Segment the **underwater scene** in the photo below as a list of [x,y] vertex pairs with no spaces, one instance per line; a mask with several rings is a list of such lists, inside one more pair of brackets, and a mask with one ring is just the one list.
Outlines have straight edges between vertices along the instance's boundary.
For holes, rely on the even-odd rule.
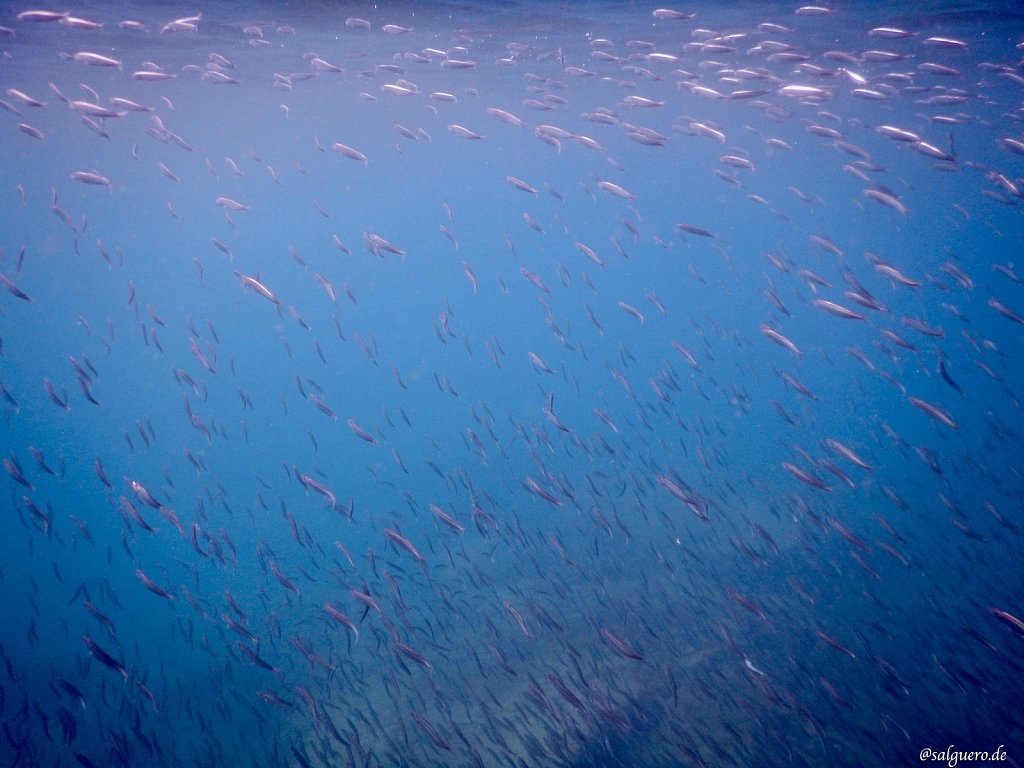
[[614,2],[71,2],[51,7],[0,6],[0,380],[3,532],[0,554],[0,768],[162,766],[806,767],[1024,764],[1024,264],[1024,6],[1014,2]]

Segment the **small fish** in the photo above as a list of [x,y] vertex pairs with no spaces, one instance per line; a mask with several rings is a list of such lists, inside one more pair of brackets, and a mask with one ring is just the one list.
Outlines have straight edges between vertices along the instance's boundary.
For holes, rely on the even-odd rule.
[[912,396],[907,399],[914,406],[933,419],[955,430],[959,429],[958,425],[947,412],[940,407]]
[[483,140],[485,135],[476,132],[457,124],[449,124],[447,127],[448,131],[454,135],[460,138],[472,140]]
[[361,439],[367,442],[375,445],[380,444],[378,440],[367,432],[357,424],[352,418],[347,419],[347,424],[352,431]]
[[383,532],[388,539],[412,555],[418,562],[422,563],[426,562],[424,558],[413,544],[405,537],[396,531],[385,527]]
[[616,636],[608,629],[602,628],[600,631],[601,637],[605,640],[620,654],[624,657],[640,661],[644,661],[646,657],[633,647]]
[[105,666],[120,673],[126,682],[129,676],[128,672],[123,663],[111,655],[96,643],[87,635],[83,635],[83,641],[91,655]]
[[250,207],[239,202],[231,198],[225,197],[217,197],[214,202],[227,210],[239,212],[249,211]]
[[811,303],[816,306],[837,317],[854,320],[864,320],[864,315],[856,312],[834,302],[822,299],[813,299]]
[[0,283],[14,296],[27,302],[31,302],[32,298],[18,287],[14,282],[0,272]]
[[111,67],[123,71],[122,62],[104,55],[91,52],[78,52],[71,56],[72,60],[76,62],[99,67]]
[[146,574],[141,569],[136,568],[135,572],[137,577],[148,590],[161,597],[169,601],[173,601],[174,597],[167,591],[158,585]]
[[331,148],[343,156],[357,161],[363,163],[364,165],[368,165],[368,157],[363,153],[349,146],[342,143],[332,143]]
[[95,171],[75,171],[70,174],[70,179],[91,185],[98,185],[105,186],[112,192],[113,185],[110,179],[103,175]]

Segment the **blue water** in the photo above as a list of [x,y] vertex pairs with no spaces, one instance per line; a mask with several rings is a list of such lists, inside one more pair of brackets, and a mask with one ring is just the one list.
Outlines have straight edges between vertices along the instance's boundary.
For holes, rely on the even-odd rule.
[[820,12],[791,3],[687,4],[680,19],[643,4],[212,4],[178,5],[76,3],[61,20],[40,21],[3,9],[0,195],[0,373],[4,402],[0,754],[3,766],[822,766],[951,764],[952,752],[987,751],[1021,765],[1020,681],[1024,647],[1021,373],[1024,152],[1021,14],[1013,3],[839,3]]

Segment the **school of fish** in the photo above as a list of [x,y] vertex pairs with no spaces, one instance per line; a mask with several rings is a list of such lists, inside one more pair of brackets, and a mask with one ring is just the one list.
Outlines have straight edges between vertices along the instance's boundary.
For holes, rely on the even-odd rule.
[[210,3],[206,7],[81,2],[72,9],[0,9],[0,384],[5,525],[0,566],[0,766],[550,766],[911,765],[925,749],[1007,750],[1009,765],[1024,764],[1018,688],[1024,664],[1024,418],[1024,280],[1016,271],[1024,236],[1024,37],[1019,14],[998,4],[972,16],[944,4],[766,4],[274,5]]

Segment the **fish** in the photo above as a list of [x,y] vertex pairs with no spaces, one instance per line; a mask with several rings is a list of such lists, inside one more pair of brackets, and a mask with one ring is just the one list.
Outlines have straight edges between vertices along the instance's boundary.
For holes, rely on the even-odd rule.
[[24,123],[18,123],[17,127],[19,131],[36,139],[41,141],[45,141],[45,136],[43,132],[31,125]]
[[[76,62],[98,67],[111,67],[123,72],[123,66],[121,61],[105,55],[91,52],[84,51],[75,53],[71,56],[72,60]],[[66,21],[67,17],[61,20]]]
[[373,436],[368,433],[353,420],[350,417],[347,421],[349,428],[361,439],[371,444],[376,445],[380,442]]
[[246,658],[256,666],[267,671],[277,674],[278,670],[260,656],[258,651],[251,648],[246,644],[240,640],[235,642],[235,647],[239,649]]
[[636,195],[626,189],[620,185],[611,181],[598,179],[597,182],[597,187],[601,190],[621,199],[632,200],[636,200]]
[[69,12],[57,12],[41,10],[31,10],[19,12],[16,17],[18,22],[37,23],[53,22],[63,20],[69,16]]
[[1015,616],[1003,610],[991,607],[988,607],[989,612],[1007,624],[1020,635],[1024,635],[1024,622]]
[[436,504],[432,502],[427,505],[432,513],[445,525],[450,529],[461,535],[465,530],[464,526],[453,517],[442,509]]
[[675,226],[678,231],[707,238],[715,238],[719,236],[716,234],[696,225],[681,223],[677,223]]
[[833,438],[827,438],[825,442],[828,447],[844,458],[845,458],[859,467],[872,472],[873,467],[863,461],[860,457],[844,444]]
[[403,642],[396,639],[393,643],[394,650],[424,668],[428,671],[432,671],[432,664],[420,653]]
[[506,176],[506,181],[515,188],[529,194],[537,194],[538,190],[526,182],[514,176],[508,175],[510,176]]
[[910,396],[907,401],[934,420],[954,430],[958,430],[959,426],[947,412],[943,408],[923,400],[916,397]]
[[484,139],[485,135],[474,131],[458,124],[449,124],[446,129],[454,135],[460,138],[479,141]]
[[217,205],[229,211],[242,212],[249,211],[250,207],[231,198],[225,197],[217,197],[214,201]]
[[814,299],[811,303],[815,306],[820,308],[832,315],[845,319],[858,320],[864,320],[864,315],[856,312],[834,302],[823,299]]
[[640,661],[644,661],[646,656],[627,643],[616,636],[608,629],[602,628],[600,632],[601,637],[621,655],[627,658]]
[[533,633],[529,630],[523,617],[517,609],[508,602],[503,603],[505,608],[513,618],[522,632],[527,638],[533,638]]
[[113,656],[95,642],[86,633],[82,638],[87,648],[88,652],[104,666],[117,672],[121,675],[124,681],[128,681],[129,675],[127,670],[122,662]]
[[445,739],[440,734],[434,726],[423,716],[414,710],[409,710],[409,717],[417,724],[437,747],[445,751],[452,751],[451,744]]
[[800,468],[789,462],[782,462],[782,467],[794,477],[803,483],[813,488],[827,492],[829,492],[833,489],[821,480],[812,474]]
[[140,569],[136,567],[136,575],[146,589],[163,598],[169,601],[173,601],[174,596],[158,585],[146,574]]
[[411,542],[405,537],[396,531],[385,527],[383,531],[386,538],[402,549],[406,550],[418,563],[424,563],[425,559]]
[[642,324],[645,322],[644,315],[635,307],[625,302],[621,301],[617,304],[622,310],[634,317]]
[[111,180],[99,172],[93,171],[75,171],[70,174],[71,179],[88,185],[105,186],[113,193],[113,184]]
[[323,607],[326,612],[337,622],[348,629],[352,633],[357,643],[359,638],[359,630],[355,623],[341,610],[329,602],[325,602]]
[[369,161],[368,157],[363,153],[349,146],[339,142],[331,144],[331,148],[339,154],[350,159],[360,162],[365,165],[368,165]]
[[0,273],[0,283],[6,288],[9,293],[22,300],[27,302],[31,302],[32,298],[17,286],[12,280],[2,273]]
[[256,293],[269,301],[276,306],[280,307],[281,301],[277,296],[258,279],[235,271],[234,273],[239,279],[243,287],[253,289]]
[[815,630],[815,635],[831,647],[855,660],[856,656],[851,650],[832,637],[820,630]]
[[789,339],[780,333],[768,324],[762,323],[760,327],[761,334],[770,340],[799,356],[801,353],[798,347]]

